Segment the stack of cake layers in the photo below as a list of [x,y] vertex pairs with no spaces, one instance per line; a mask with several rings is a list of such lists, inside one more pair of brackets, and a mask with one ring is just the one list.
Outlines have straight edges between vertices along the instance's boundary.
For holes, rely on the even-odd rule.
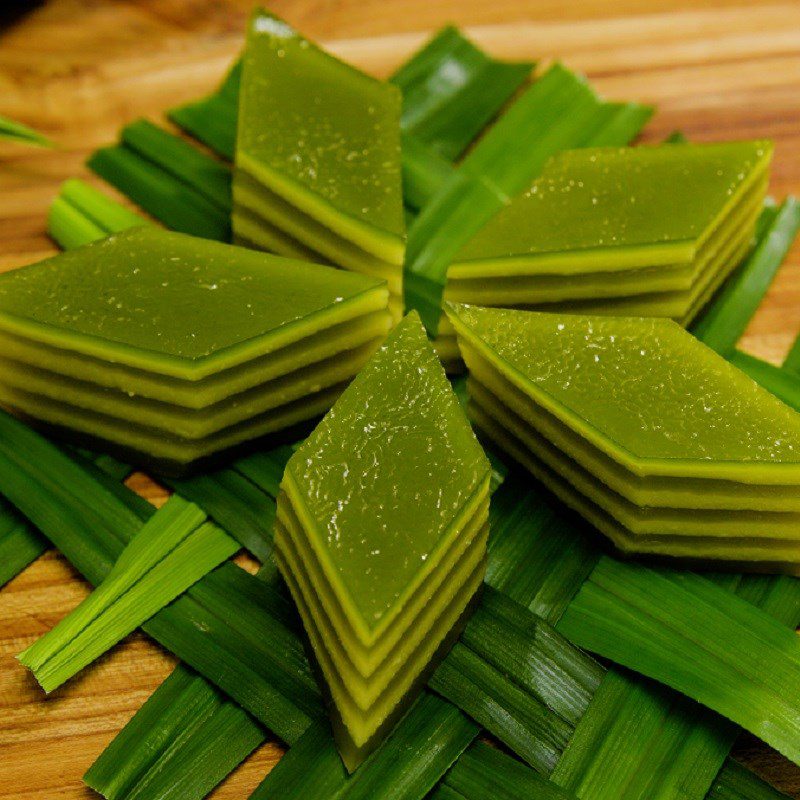
[[[581,149],[556,155],[528,190],[516,198],[464,246],[448,270],[445,297],[448,301],[486,306],[569,311],[573,313],[669,317],[686,327],[748,252],[767,187],[772,145],[767,141],[710,144],[667,144],[653,147]],[[445,316],[440,326],[437,347],[445,358],[458,357],[454,329]]]
[[460,632],[467,608],[483,580],[486,556],[490,467],[415,313],[402,321],[287,465],[279,497],[274,554],[298,607],[330,701],[336,741],[346,765],[351,771],[380,742],[417,694],[424,681]]
[[673,322],[665,319],[583,316],[452,306],[449,310],[469,372],[470,413],[480,430],[604,533],[623,551],[743,564],[754,570],[797,572],[800,567],[800,416]]
[[250,20],[242,70],[233,192],[233,232],[237,243],[319,263],[327,263],[386,280],[391,294],[391,308],[397,320],[402,312],[402,268],[405,246],[405,227],[402,194],[400,134],[401,95],[397,87],[372,78],[319,49],[278,18],[259,9]]
[[27,416],[116,448],[137,462],[175,472],[230,446],[322,415],[383,340],[391,325],[386,284],[376,279],[147,227],[131,230],[0,276],[0,401]]

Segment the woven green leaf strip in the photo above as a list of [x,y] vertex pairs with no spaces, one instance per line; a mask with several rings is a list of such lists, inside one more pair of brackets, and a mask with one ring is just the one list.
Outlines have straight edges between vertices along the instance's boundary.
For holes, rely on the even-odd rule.
[[794,632],[759,609],[700,576],[689,573],[650,569],[603,558],[562,617],[558,629],[577,644],[665,683],[735,721],[796,762],[800,761],[800,643]]

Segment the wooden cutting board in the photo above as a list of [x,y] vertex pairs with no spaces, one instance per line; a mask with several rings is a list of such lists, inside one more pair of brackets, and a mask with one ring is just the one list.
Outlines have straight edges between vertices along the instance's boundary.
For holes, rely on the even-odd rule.
[[[385,75],[439,25],[450,21],[466,27],[476,40],[497,56],[548,61],[556,58],[585,73],[608,97],[656,103],[659,109],[644,138],[656,142],[678,127],[694,140],[769,136],[777,142],[772,188],[775,198],[800,191],[800,4],[723,0],[485,0],[279,0],[270,6],[309,35],[327,41],[334,51],[378,75]],[[35,126],[60,143],[53,152],[0,144],[0,271],[29,263],[55,251],[45,232],[46,209],[61,180],[78,175],[93,180],[82,165],[88,151],[113,139],[121,125],[143,114],[158,121],[163,109],[205,93],[217,83],[241,45],[241,33],[251,4],[242,0],[55,0],[41,5],[0,32],[0,112]],[[83,772],[171,670],[175,659],[138,633],[47,700],[13,657],[83,599],[88,588],[61,557],[49,552],[0,592],[0,800],[46,800],[95,796],[80,783]],[[748,351],[779,364],[800,329],[800,248],[794,249],[740,345]],[[752,739],[743,736],[735,754],[794,797],[800,798],[800,771]],[[245,798],[282,753],[279,744],[265,744],[212,795],[216,798]],[[165,497],[160,489],[139,476],[135,486],[154,501]],[[0,11],[0,24],[7,22],[6,2]]]

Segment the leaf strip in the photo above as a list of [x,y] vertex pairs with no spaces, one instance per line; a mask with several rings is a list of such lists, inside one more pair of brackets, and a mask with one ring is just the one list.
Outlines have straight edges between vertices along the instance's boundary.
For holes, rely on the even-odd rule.
[[727,283],[693,330],[694,335],[721,355],[728,357],[748,325],[766,293],[795,238],[800,227],[800,204],[794,197],[788,197],[778,209],[768,206],[763,210],[759,223],[756,247],[744,263]]
[[186,667],[179,665],[139,710],[84,775],[85,784],[110,800],[198,799],[206,795],[257,747],[266,739],[266,732],[236,704]]
[[558,629],[575,643],[674,688],[746,728],[795,762],[800,761],[800,642],[792,631],[753,605],[700,576],[690,573],[650,569],[622,563],[603,557],[559,622]]
[[206,515],[197,507],[175,496],[147,521],[117,558],[112,569],[97,589],[55,627],[20,654],[19,660],[30,669],[46,692],[52,691],[100,656],[220,563],[235,553],[239,546],[220,529],[206,522]]

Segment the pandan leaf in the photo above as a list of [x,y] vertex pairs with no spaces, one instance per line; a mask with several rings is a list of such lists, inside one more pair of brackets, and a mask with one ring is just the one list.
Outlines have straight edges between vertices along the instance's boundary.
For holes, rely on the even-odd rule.
[[85,783],[108,800],[167,800],[200,800],[266,739],[266,731],[237,705],[188,668],[179,665],[127,724],[84,775]]
[[651,569],[602,558],[559,622],[558,629],[575,643],[670,686],[736,722],[796,762],[800,759],[800,643],[793,632],[764,612],[704,578],[691,573]]
[[210,517],[217,522],[254,556],[262,562],[267,560],[272,550],[272,539],[276,508],[275,501],[261,491],[239,472],[229,468],[189,478],[165,480],[177,493],[202,507]]
[[19,655],[19,660],[30,669],[46,692],[52,691],[96,659],[211,570],[236,552],[239,545],[220,529],[208,523],[203,510],[175,496],[145,523],[117,558],[112,569],[94,592],[56,626]]
[[729,760],[717,778],[707,796],[709,800],[781,800],[785,798],[788,800],[788,796],[769,785],[744,767],[735,761]]
[[402,129],[450,161],[457,159],[473,140],[528,78],[535,64],[528,62],[504,62],[489,57],[454,27],[448,26],[441,30],[393,74],[389,80],[401,89],[403,97]]
[[424,693],[381,746],[353,773],[348,775],[336,750],[330,730],[326,724],[312,726],[269,774],[252,796],[251,800],[350,800],[422,800],[448,768],[478,735],[479,728],[450,704],[430,693]]
[[406,307],[418,310],[430,334],[436,335],[442,308],[442,300],[447,268],[458,250],[515,195],[522,191],[539,173],[547,160],[558,151],[596,143],[626,145],[653,111],[623,104],[605,104],[597,96],[584,80],[556,63],[513,103],[470,152],[459,167],[426,206],[409,230],[404,281]]
[[600,555],[598,534],[581,518],[567,509],[527,476],[512,472],[492,497],[490,517],[489,558],[485,581],[552,624],[556,622],[593,569]]
[[451,769],[433,797],[437,800],[449,800],[453,798],[468,800],[484,800],[491,797],[495,800],[528,800],[533,797],[539,800],[570,800],[574,796],[507,754],[482,742],[476,742],[468,748]]
[[28,126],[3,116],[0,116],[0,139],[2,139],[44,147],[53,147],[54,145],[52,141]]
[[120,133],[121,144],[151,162],[182,183],[194,190],[224,212],[229,212],[231,205],[231,172],[229,166],[203,153],[183,139],[144,119],[140,119],[125,126]]
[[34,528],[23,519],[9,503],[0,500],[0,588],[21,572],[47,549],[47,542]]
[[144,218],[126,208],[95,188],[77,179],[70,179],[63,183],[48,212],[48,234],[64,249],[69,250],[92,242],[118,231],[148,223]]
[[[213,240],[230,241],[230,208],[223,208],[200,193],[191,185],[190,178],[176,178],[175,174],[186,168],[185,162],[175,164],[172,174],[158,164],[144,157],[136,151],[124,145],[115,145],[95,151],[86,163],[90,168],[155,218],[173,230]],[[197,154],[202,158],[206,158],[210,164],[217,165],[213,158]],[[189,170],[194,169],[194,159],[190,159]]]
[[794,240],[800,225],[800,204],[794,197],[788,197],[778,209],[768,206],[762,212],[755,249],[726,284],[692,331],[700,340],[725,357],[730,354],[756,311]]
[[794,343],[790,352],[784,361],[783,368],[796,374],[800,375],[800,336],[798,336]]

